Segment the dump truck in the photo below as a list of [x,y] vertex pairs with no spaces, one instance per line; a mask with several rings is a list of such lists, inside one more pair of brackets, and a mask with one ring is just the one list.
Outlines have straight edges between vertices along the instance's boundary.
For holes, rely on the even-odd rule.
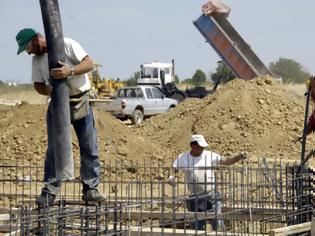
[[202,6],[202,10],[203,14],[196,20],[193,23],[194,25],[204,37],[207,43],[209,43],[226,64],[230,67],[236,76],[245,80],[249,80],[256,77],[268,75],[272,76],[271,72],[264,64],[240,35],[227,19],[231,9],[228,6],[217,0],[212,0]]
[[[264,64],[240,35],[227,19],[231,9],[229,7],[218,0],[212,0],[202,6],[202,15],[196,20],[193,23],[198,30],[205,37],[206,42],[210,44],[225,63],[225,64],[229,66],[237,77],[241,79],[248,80],[261,76],[273,76],[271,72]],[[150,85],[159,87],[162,93],[167,97],[174,98],[179,102],[183,101],[186,97],[191,97],[202,98],[212,93],[216,90],[218,84],[216,84],[212,90],[207,90],[203,87],[197,87],[183,91],[177,88],[175,84],[174,59],[171,63],[165,63],[157,62],[141,64],[140,77],[137,82],[138,85]]]

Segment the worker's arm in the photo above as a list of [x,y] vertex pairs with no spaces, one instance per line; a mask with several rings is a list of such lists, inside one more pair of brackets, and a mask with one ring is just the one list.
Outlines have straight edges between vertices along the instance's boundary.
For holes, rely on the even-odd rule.
[[308,135],[313,131],[315,130],[315,109],[312,113],[312,114],[309,119],[306,127],[306,135]]
[[[308,135],[313,131],[312,127],[308,124],[307,123],[306,131],[306,135]],[[302,140],[302,135],[301,138]]]
[[52,89],[53,88],[49,85],[44,84],[46,83],[34,82],[34,88],[39,94],[43,95],[50,96]]
[[179,170],[178,169],[174,167],[170,167],[169,169],[168,167],[168,173],[169,179],[173,179],[171,178],[175,179],[177,176]]
[[86,73],[92,70],[94,66],[93,65],[93,61],[89,56],[85,56],[80,63],[76,65],[71,67],[71,66],[63,62],[59,61],[57,62],[63,67],[53,69],[50,71],[50,75],[55,79],[63,79],[68,77],[71,75],[81,75]]
[[178,170],[177,168],[173,167],[173,171],[174,175],[169,175],[168,181],[168,185],[169,184],[174,187],[176,186],[176,181]]
[[219,165],[231,165],[235,163],[236,163],[241,160],[245,160],[247,158],[247,154],[245,153],[241,153],[233,157],[228,158],[226,157],[221,157],[223,158],[219,161]]
[[[313,132],[315,129],[315,110],[314,110],[308,121],[307,125],[306,126],[306,136]],[[303,133],[302,131],[302,135],[297,137],[296,141],[298,142],[302,142],[303,138]]]

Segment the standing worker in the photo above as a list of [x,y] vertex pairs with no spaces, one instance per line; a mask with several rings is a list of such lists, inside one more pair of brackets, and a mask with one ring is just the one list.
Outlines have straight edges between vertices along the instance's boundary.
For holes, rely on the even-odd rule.
[[[205,212],[210,210],[214,210],[218,213],[221,213],[221,203],[217,192],[216,191],[217,187],[213,185],[215,184],[214,174],[212,168],[219,165],[231,165],[241,160],[246,159],[246,154],[242,153],[231,158],[225,158],[213,152],[205,150],[208,144],[202,135],[196,134],[191,137],[190,143],[191,151],[187,151],[179,155],[177,159],[174,161],[173,166],[175,174],[177,174],[179,170],[183,170],[185,177],[185,182],[188,188],[190,195],[187,201],[186,200],[188,210],[194,212]],[[202,230],[205,228],[206,220],[196,220],[193,224],[193,229]],[[213,230],[217,230],[218,226],[218,222],[215,220],[209,220]],[[175,177],[171,176],[169,178],[170,184],[175,185]]]
[[[78,138],[80,149],[80,173],[83,186],[82,193],[82,201],[100,202],[107,199],[97,190],[100,179],[100,165],[97,136],[92,109],[89,105],[89,95],[90,83],[86,73],[93,69],[93,61],[77,41],[67,38],[64,39],[65,53],[65,62],[58,61],[61,67],[53,69],[49,72],[48,54],[46,38],[41,34],[30,28],[26,28],[19,31],[16,36],[16,40],[19,46],[17,54],[26,51],[29,55],[34,54],[32,58],[32,80],[35,90],[40,94],[50,96],[52,89],[50,78],[55,79],[63,79],[68,77],[67,84],[69,89],[71,122]],[[49,104],[46,117],[47,121],[48,145],[46,155],[44,173],[44,179],[45,185],[42,190],[41,194],[36,200],[37,204],[44,206],[48,204],[52,206],[57,194],[60,192],[61,183],[56,177],[54,149],[59,147],[54,147],[52,133],[52,123],[53,117],[51,105]]]

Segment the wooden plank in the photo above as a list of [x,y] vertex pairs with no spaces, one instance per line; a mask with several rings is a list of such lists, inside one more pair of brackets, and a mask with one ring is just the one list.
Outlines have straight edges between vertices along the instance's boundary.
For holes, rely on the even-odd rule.
[[108,103],[114,100],[112,99],[91,99],[90,97],[89,102],[94,103],[98,102],[101,103]]
[[[146,227],[126,226],[122,226],[120,229],[119,224],[115,226],[119,235],[128,236],[162,236],[160,235],[168,236],[172,236],[176,235],[183,236],[196,236],[200,235],[209,236],[233,236],[238,235],[237,233],[233,232],[227,232],[213,231],[213,232],[201,230],[185,229],[162,228],[160,227]],[[267,234],[247,233],[241,233],[242,236],[268,236]],[[110,225],[106,225],[107,230],[111,231],[115,228],[113,224],[108,224]],[[81,227],[81,225],[76,223],[74,224],[72,223],[68,226],[76,226]],[[105,230],[104,225],[100,226],[100,230]],[[113,232],[109,232],[110,236],[115,234]]]
[[269,231],[269,236],[284,236],[293,234],[297,233],[306,232],[311,230],[311,222],[306,222],[301,224],[284,227],[275,229]]
[[0,221],[9,221],[10,219],[10,214],[0,214]]
[[205,231],[195,230],[187,230],[179,229],[163,228],[165,229],[159,228],[131,228],[128,230],[126,235],[135,236],[141,235],[142,236],[158,236],[162,235],[166,236],[179,235],[177,236],[184,235],[190,236],[197,235],[205,235]]
[[[163,231],[164,236],[182,235],[189,236],[201,235],[210,236],[233,236],[238,235],[237,233],[233,232],[218,232],[220,231],[207,232],[202,230],[184,229],[163,228],[157,227],[136,227],[132,226],[128,227],[124,226],[122,228],[123,234],[121,235],[128,236],[139,236],[137,235],[146,236],[161,236]],[[243,233],[240,235],[245,236],[268,236],[267,234],[247,233]],[[112,230],[115,227],[112,225],[108,225],[108,229]]]
[[[163,228],[165,229],[159,228],[135,228],[131,227],[131,228],[126,230],[128,236],[136,236],[140,235],[143,236],[162,236],[160,235],[169,236],[178,235],[178,236],[182,235],[183,236],[196,236],[200,235],[213,236],[233,236],[237,235],[237,233],[227,232],[208,232],[201,230],[195,230],[189,229],[183,230],[185,229],[181,229]],[[259,236],[268,236],[265,234],[247,234],[242,233],[242,236],[254,236],[252,235]]]
[[18,212],[19,210],[19,208],[0,208],[0,215],[3,214],[14,214]]
[[16,235],[20,235],[20,229],[15,231],[13,231],[2,235],[5,236],[9,236]]
[[315,235],[315,217],[313,216],[312,215],[311,229],[311,235]]
[[[17,230],[17,226],[15,225],[11,226],[8,224],[4,225],[0,225],[0,232],[3,233],[8,233],[12,232],[11,233],[16,231]],[[12,234],[10,235],[14,235],[16,234]]]

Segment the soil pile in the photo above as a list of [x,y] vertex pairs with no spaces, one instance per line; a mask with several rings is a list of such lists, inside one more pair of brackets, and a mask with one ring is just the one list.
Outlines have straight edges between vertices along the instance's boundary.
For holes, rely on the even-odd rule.
[[[42,165],[44,158],[47,145],[46,124],[45,116],[47,105],[32,105],[24,103],[20,106],[8,106],[0,105],[0,158],[2,164],[10,164],[21,163],[21,161],[27,161],[34,165]],[[154,150],[157,149],[148,142],[140,135],[135,135],[130,128],[104,111],[95,111],[95,118],[99,140],[100,157],[102,161],[113,162],[117,162],[128,165],[131,163],[127,160],[139,159],[142,160],[149,157],[154,159],[155,155]],[[79,147],[74,130],[72,133],[72,139],[74,155],[77,165],[79,162]]]
[[[215,93],[202,100],[196,99],[187,99],[170,113],[155,117],[145,122],[139,133],[148,135],[156,143],[162,142],[169,151],[169,156],[175,156],[181,151],[188,148],[188,143],[191,133],[200,133],[204,135],[210,146],[210,149],[218,153],[229,156],[237,153],[240,151],[246,151],[250,154],[250,158],[264,157],[281,158],[295,160],[299,160],[300,156],[301,144],[295,140],[301,135],[303,129],[304,111],[304,101],[294,96],[290,96],[280,85],[271,78],[259,78],[251,81],[238,80],[232,81]],[[315,140],[310,137],[310,144]]]
[[[187,99],[170,112],[148,119],[140,126],[128,126],[103,111],[96,111],[95,117],[99,140],[100,158],[102,162],[109,161],[114,162],[118,161],[128,168],[135,161],[151,161],[153,165],[163,160],[169,163],[181,152],[189,148],[188,144],[191,133],[202,133],[210,145],[209,149],[227,156],[243,151],[247,151],[252,159],[262,156],[276,158],[283,157],[287,159],[299,160],[301,144],[295,140],[300,135],[303,128],[304,110],[303,100],[288,95],[282,87],[271,79],[267,78],[261,78],[250,81],[236,80],[227,84],[215,93],[203,99]],[[14,164],[25,159],[35,165],[42,166],[44,159],[47,143],[45,118],[46,104],[38,105],[24,104],[20,106],[8,106],[0,105],[0,154],[1,164]],[[73,131],[73,143],[74,157],[78,165],[79,162],[79,152],[78,143]],[[315,143],[312,137],[308,143]]]

